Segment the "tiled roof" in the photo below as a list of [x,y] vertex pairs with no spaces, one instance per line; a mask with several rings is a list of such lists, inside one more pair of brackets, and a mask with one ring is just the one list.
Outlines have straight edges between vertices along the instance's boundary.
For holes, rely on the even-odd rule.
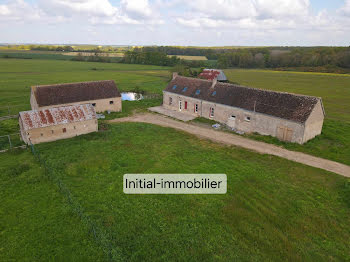
[[121,96],[113,80],[106,80],[102,81],[82,82],[61,84],[49,85],[33,86],[32,89],[39,107],[46,106],[80,102],[85,101],[103,99],[117,97]]
[[217,78],[218,81],[227,81],[227,79],[223,71],[222,70],[214,69],[204,69],[200,75],[199,73],[199,77],[203,79],[212,80],[216,78]]
[[[207,80],[178,76],[170,82],[165,90],[166,91],[207,101],[239,108],[251,111],[265,114],[293,121],[303,123],[307,120],[314,107],[321,98],[316,97],[292,94],[291,93],[279,92],[259,89],[218,82],[212,87],[213,82]],[[185,87],[187,87],[186,91],[183,91]],[[175,89],[172,88],[176,85]]]
[[62,107],[51,108],[42,110],[23,111],[19,113],[20,119],[22,120],[23,128],[24,130],[28,130],[38,128],[46,127],[55,125],[66,124],[75,122],[79,122],[94,119],[96,119],[96,113],[94,107],[90,104],[85,104],[83,105],[77,105]]

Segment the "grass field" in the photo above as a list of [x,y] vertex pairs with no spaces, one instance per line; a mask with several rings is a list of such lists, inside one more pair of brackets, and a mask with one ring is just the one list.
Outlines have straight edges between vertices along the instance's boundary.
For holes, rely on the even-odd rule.
[[[124,261],[203,261],[350,261],[350,252],[348,246],[350,235],[350,180],[334,174],[275,157],[259,154],[235,147],[226,147],[168,128],[139,123],[108,124],[101,122],[102,131],[70,139],[41,144],[36,147],[52,173],[59,177],[70,190],[92,220],[110,236],[108,240]],[[105,253],[55,184],[45,176],[43,170],[28,149],[0,154],[0,261],[46,261],[50,260],[69,261],[108,261]],[[29,108],[29,86],[35,84],[114,79],[122,91],[140,89],[147,92],[160,94],[169,78],[168,67],[44,60],[0,59],[0,106],[23,104]],[[256,87],[267,88],[269,82],[271,89],[303,93],[322,94],[327,112],[324,134],[299,149],[330,158],[337,158],[343,162],[349,161],[349,122],[346,109],[349,82],[341,76],[308,74],[277,73],[254,70],[229,70],[229,80]],[[222,195],[124,195],[122,187],[124,173],[225,173],[228,177],[228,194]],[[148,107],[162,103],[160,98],[135,102],[123,102],[123,111],[106,117],[123,117],[136,110],[142,111]],[[18,129],[16,120],[0,121],[0,135]],[[328,84],[340,91],[337,95],[330,91],[326,96]],[[258,136],[254,139],[270,139]]]
[[[113,246],[118,247],[125,261],[158,261],[171,260],[175,257],[180,261],[229,261],[233,260],[246,261],[264,261],[268,260],[283,261],[327,261],[331,260],[338,261],[350,259],[348,240],[350,236],[350,185],[345,178],[285,160],[232,147],[223,147],[171,129],[137,123],[112,124],[106,131],[76,138],[38,145],[37,148],[48,165],[69,187],[91,217],[111,234]],[[177,196],[167,195],[125,195],[122,191],[122,177],[124,173],[226,173],[228,177],[228,195],[187,195]]]
[[170,78],[170,74],[167,67],[135,65],[110,63],[100,63],[67,61],[45,60],[7,59],[0,59],[0,116],[7,113],[7,105],[10,105],[14,113],[18,112],[19,110],[30,109],[29,99],[30,95],[30,86],[35,85],[46,84],[65,83],[82,81],[103,80],[108,79],[115,80],[118,86],[121,91],[129,91],[137,88],[148,93],[156,93],[160,94],[166,83]]

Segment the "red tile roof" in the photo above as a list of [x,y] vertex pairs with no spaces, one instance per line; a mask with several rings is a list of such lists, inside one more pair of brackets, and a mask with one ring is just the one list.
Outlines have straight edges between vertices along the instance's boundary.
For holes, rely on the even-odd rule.
[[209,80],[213,80],[213,79],[217,78],[220,73],[220,71],[216,70],[209,70],[205,69],[200,75],[199,73],[199,77],[205,79]]
[[96,119],[96,113],[94,107],[90,104],[85,104],[83,105],[77,105],[62,107],[51,108],[42,110],[23,111],[19,113],[19,116],[22,121],[24,130],[27,130],[51,126],[76,122],[80,122],[93,119]]

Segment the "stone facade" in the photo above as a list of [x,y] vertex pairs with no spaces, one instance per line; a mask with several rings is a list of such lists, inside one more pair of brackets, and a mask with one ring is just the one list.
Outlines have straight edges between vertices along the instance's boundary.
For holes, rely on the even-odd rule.
[[43,110],[38,110],[24,111],[19,113],[19,123],[22,140],[27,144],[35,144],[63,139],[98,131],[98,121],[96,117],[96,113],[94,107],[90,104],[83,105],[78,105],[45,109]]
[[51,106],[42,106],[40,107],[36,101],[35,97],[31,91],[31,96],[30,101],[32,110],[40,110],[49,108],[54,107],[59,107],[72,105],[83,104],[92,104],[95,108],[96,112],[103,112],[107,111],[116,112],[120,112],[122,109],[122,104],[121,97],[108,98],[104,99],[93,100],[74,102],[76,103],[70,103],[62,104]]
[[32,86],[30,101],[32,110],[40,110],[55,107],[59,107],[82,104],[92,104],[95,108],[95,112],[106,112],[104,111],[118,112],[122,110],[121,94],[117,88],[115,82],[111,80],[105,80],[103,81],[80,82],[74,83],[69,83],[50,85]]
[[235,130],[250,133],[255,132],[264,135],[270,135],[278,138],[281,140],[302,144],[320,134],[322,129],[324,114],[321,101],[316,105],[305,123],[301,123],[294,121],[288,120],[273,116],[239,108],[208,101],[202,100],[165,91],[163,91],[163,106],[166,108],[199,117],[202,117],[213,120],[226,125]]
[[23,141],[27,144],[30,142],[33,144],[35,144],[69,138],[89,133],[98,131],[98,124],[96,119],[92,120],[89,120],[82,122],[63,124],[52,126],[32,129],[25,132],[22,127],[23,125],[20,119],[21,136]]

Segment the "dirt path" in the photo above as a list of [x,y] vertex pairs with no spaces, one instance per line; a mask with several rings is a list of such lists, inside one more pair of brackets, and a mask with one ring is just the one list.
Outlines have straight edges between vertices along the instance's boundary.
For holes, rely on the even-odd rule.
[[350,166],[333,161],[320,158],[299,152],[292,151],[270,144],[249,139],[232,134],[218,131],[212,129],[191,124],[189,124],[174,120],[164,116],[154,114],[146,113],[144,114],[138,114],[128,117],[116,119],[109,121],[114,123],[121,122],[141,122],[159,125],[165,127],[169,127],[193,134],[202,138],[205,138],[220,143],[237,146],[255,151],[264,154],[269,154],[314,167],[322,169],[339,174],[346,177],[350,177]]

